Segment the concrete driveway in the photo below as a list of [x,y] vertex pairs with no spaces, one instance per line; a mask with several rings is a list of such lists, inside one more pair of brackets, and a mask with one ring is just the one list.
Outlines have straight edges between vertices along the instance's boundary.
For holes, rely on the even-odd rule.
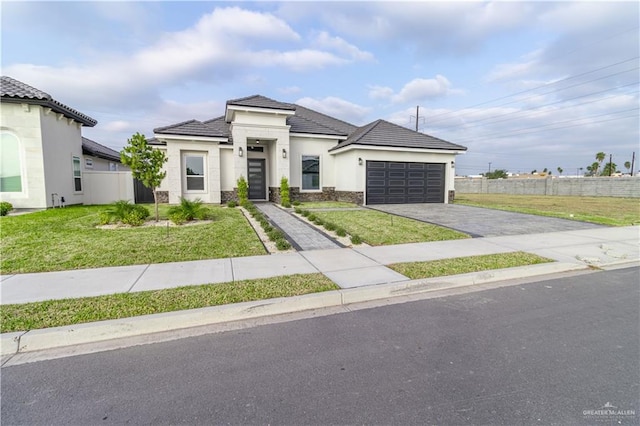
[[548,217],[454,204],[390,204],[386,205],[376,205],[367,207],[377,210],[457,230],[468,234],[474,237],[484,237],[514,235],[519,235],[548,232],[577,230],[604,227],[600,225]]

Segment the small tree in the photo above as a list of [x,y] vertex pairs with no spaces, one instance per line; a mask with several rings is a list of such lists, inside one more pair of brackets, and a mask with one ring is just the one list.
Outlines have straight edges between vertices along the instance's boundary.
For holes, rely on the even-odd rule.
[[237,193],[239,201],[239,204],[242,205],[248,201],[248,184],[244,176],[240,176],[237,181]]
[[284,207],[289,207],[291,206],[290,201],[290,189],[287,178],[283,176],[281,179],[280,187],[280,191],[281,205]]
[[508,178],[508,174],[506,170],[502,169],[497,169],[493,171],[485,173],[484,176],[488,179],[503,179]]
[[166,175],[166,171],[162,170],[163,164],[168,161],[164,152],[153,148],[149,146],[144,135],[137,133],[127,140],[128,145],[124,147],[120,154],[122,163],[130,167],[134,178],[139,180],[144,186],[151,189],[153,193],[155,206],[155,221],[159,220],[157,189]]
[[615,163],[609,162],[607,163],[606,163],[601,173],[601,176],[610,176],[617,172],[617,166]]
[[563,169],[561,167],[557,167],[557,170],[560,175],[563,173]]
[[632,164],[628,161],[625,161],[624,166],[630,174],[631,165]]

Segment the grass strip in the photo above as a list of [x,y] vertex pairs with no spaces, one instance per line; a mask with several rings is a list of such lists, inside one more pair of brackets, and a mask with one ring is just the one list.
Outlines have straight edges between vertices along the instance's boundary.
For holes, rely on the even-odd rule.
[[469,238],[466,234],[446,228],[373,210],[354,210],[352,211],[313,211],[315,216],[327,222],[337,224],[349,234],[358,236],[366,243],[373,246],[420,242],[451,240]]
[[430,261],[401,263],[390,265],[388,267],[403,275],[411,279],[419,279],[453,275],[514,267],[553,262],[553,260],[529,253],[519,251],[517,252],[463,257]]
[[321,209],[342,208],[357,208],[361,207],[354,203],[334,201],[321,201],[317,202],[303,202],[298,206],[305,209]]
[[640,224],[640,201],[636,198],[597,197],[563,196],[542,196],[499,194],[456,194],[455,203],[459,204],[552,217],[593,223],[611,226],[627,226]]
[[0,327],[0,332],[24,331],[90,322],[191,309],[235,303],[321,292],[340,288],[323,275],[317,274],[302,274],[264,279],[247,280],[230,283],[188,286],[171,289],[117,294],[85,298],[56,300],[21,304],[4,305],[0,307],[2,320]]

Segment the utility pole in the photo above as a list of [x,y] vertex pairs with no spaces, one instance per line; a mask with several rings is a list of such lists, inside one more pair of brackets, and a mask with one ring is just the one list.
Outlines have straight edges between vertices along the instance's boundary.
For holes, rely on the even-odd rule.
[[612,175],[612,154],[610,154],[609,165],[609,177],[613,176]]
[[631,169],[631,176],[634,176],[635,157],[635,150],[632,154]]
[[[416,106],[415,126],[415,131],[418,132],[419,130],[419,124],[420,120],[419,113],[419,106]],[[414,116],[410,116],[410,121],[413,117]],[[424,120],[423,118],[423,122],[424,124]]]
[[489,162],[488,165],[489,163],[489,170],[488,170],[490,174],[491,170],[491,164],[493,163]]

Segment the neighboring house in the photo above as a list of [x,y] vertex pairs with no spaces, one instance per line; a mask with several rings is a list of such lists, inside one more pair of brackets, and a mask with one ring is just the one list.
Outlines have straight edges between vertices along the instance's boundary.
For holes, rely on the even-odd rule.
[[11,203],[16,208],[44,208],[62,204],[83,204],[82,161],[83,154],[81,132],[82,125],[92,127],[96,125],[96,120],[55,100],[49,94],[7,76],[1,76],[1,84],[0,167],[0,198]]
[[82,137],[83,167],[85,171],[130,171],[129,167],[122,164],[120,154],[119,152],[98,143],[85,137]]
[[298,105],[280,102],[259,95],[227,101],[224,116],[205,121],[192,120],[154,129],[154,137],[148,142],[167,153],[168,161],[166,165],[167,176],[159,189],[160,199],[177,204],[180,198],[194,199],[199,198],[208,203],[220,203],[236,198],[237,181],[242,175],[249,181],[249,199],[279,201],[280,178],[285,177],[289,180],[292,201],[332,200],[349,201],[362,204],[405,203],[448,203],[454,196],[455,156],[466,151],[464,147],[381,120],[359,127]]

